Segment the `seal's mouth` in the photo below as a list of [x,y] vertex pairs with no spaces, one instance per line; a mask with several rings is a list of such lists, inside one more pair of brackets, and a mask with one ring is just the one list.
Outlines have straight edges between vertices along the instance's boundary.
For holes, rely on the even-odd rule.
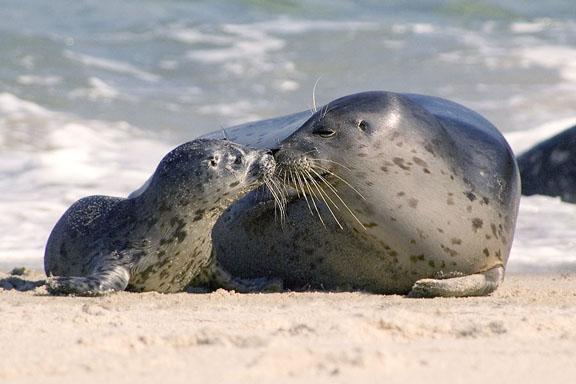
[[344,229],[336,214],[337,211],[345,210],[363,227],[365,228],[346,202],[338,189],[342,184],[353,190],[357,194],[364,199],[360,192],[341,175],[342,171],[335,165],[339,165],[344,169],[350,169],[332,160],[325,160],[308,156],[304,154],[291,151],[281,151],[274,154],[277,161],[276,169],[272,178],[266,184],[273,196],[280,211],[281,220],[285,214],[286,205],[289,198],[300,198],[305,200],[311,214],[318,217],[321,223],[325,226],[321,211],[329,214],[340,228]]

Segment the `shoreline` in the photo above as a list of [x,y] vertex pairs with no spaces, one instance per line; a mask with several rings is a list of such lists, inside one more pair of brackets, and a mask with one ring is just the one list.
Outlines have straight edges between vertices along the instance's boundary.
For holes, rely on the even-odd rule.
[[[90,383],[110,383],[122,377],[123,382],[155,382],[168,379],[172,382],[214,382],[225,383],[275,381],[296,383],[315,382],[395,382],[428,381],[483,383],[490,380],[524,383],[551,381],[569,382],[576,374],[576,273],[546,273],[540,274],[508,274],[504,283],[491,297],[411,299],[396,295],[385,296],[361,293],[290,292],[267,294],[242,294],[220,290],[204,294],[119,293],[99,298],[47,296],[43,287],[28,291],[0,290],[0,314],[3,320],[0,335],[3,352],[0,361],[0,379],[11,383],[56,382],[79,380]],[[26,278],[33,280],[42,275],[34,273]]]

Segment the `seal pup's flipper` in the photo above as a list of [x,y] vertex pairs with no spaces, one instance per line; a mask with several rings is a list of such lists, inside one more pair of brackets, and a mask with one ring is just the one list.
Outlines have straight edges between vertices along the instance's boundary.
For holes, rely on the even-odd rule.
[[206,268],[203,274],[192,281],[188,288],[202,286],[206,286],[212,289],[222,288],[228,290],[232,290],[241,293],[266,292],[279,292],[283,291],[283,281],[278,278],[269,278],[265,277],[257,278],[244,278],[234,277],[216,262],[212,262],[210,266]]
[[130,276],[128,269],[124,266],[108,266],[105,268],[100,268],[95,272],[87,276],[65,276],[49,277],[47,280],[47,289],[50,294],[57,295],[99,296],[107,294],[116,291],[122,291],[126,289]]
[[447,297],[486,296],[495,290],[503,282],[504,274],[504,270],[502,266],[499,266],[482,273],[444,279],[423,279],[416,281],[408,295],[409,297],[416,298]]

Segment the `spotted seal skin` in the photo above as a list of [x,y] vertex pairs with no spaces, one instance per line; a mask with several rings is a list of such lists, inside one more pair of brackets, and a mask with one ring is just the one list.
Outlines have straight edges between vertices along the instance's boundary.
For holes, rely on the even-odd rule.
[[[276,178],[284,183],[289,198],[283,227],[273,204],[253,192],[239,200],[224,213],[214,228],[215,248],[218,260],[230,271],[242,277],[268,276],[282,278],[287,287],[294,289],[364,290],[369,292],[407,294],[417,297],[486,295],[496,289],[502,281],[513,237],[520,194],[518,168],[510,147],[497,129],[477,113],[450,101],[429,96],[383,92],[368,92],[343,97],[321,108],[276,147]],[[232,137],[249,140],[241,132],[230,130]],[[271,132],[262,132],[261,137],[270,137]],[[285,127],[280,127],[281,135],[285,135]]]
[[161,161],[145,191],[136,197],[128,199],[104,196],[92,196],[81,199],[69,208],[55,226],[47,243],[45,254],[45,272],[49,277],[48,288],[51,293],[60,294],[97,295],[112,291],[129,290],[138,291],[179,292],[189,286],[208,285],[246,291],[264,289],[275,282],[264,279],[245,280],[233,278],[221,268],[212,256],[211,234],[213,225],[227,206],[262,183],[265,177],[273,172],[275,163],[268,151],[251,149],[225,140],[198,139],[182,145],[172,151]]
[[576,203],[576,125],[536,145],[517,157],[522,183],[522,194],[527,196],[536,195],[544,195],[558,197],[567,202]]

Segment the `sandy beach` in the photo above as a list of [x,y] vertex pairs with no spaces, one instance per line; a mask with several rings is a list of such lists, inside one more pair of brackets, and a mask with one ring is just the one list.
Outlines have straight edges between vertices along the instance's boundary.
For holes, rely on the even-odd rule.
[[26,282],[43,278],[39,273],[11,277],[5,273],[0,276],[0,285],[30,290],[0,289],[0,346],[0,383],[59,383],[80,381],[84,383],[208,382],[213,383],[271,382],[280,383],[334,382],[389,383],[421,382],[466,383],[505,382],[509,383],[572,382],[576,374],[576,274],[511,274],[498,291],[490,297],[455,299],[414,299],[358,293],[320,293],[240,294],[222,290],[204,294],[121,293],[99,298],[49,297],[44,288]]

